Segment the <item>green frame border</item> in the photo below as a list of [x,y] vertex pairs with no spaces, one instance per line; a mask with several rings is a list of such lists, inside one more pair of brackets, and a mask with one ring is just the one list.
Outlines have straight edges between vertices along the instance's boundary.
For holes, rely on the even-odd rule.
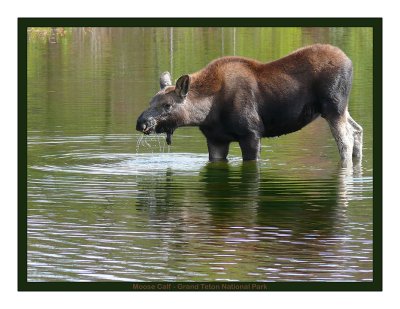
[[[25,291],[382,291],[382,22],[382,18],[18,18],[18,291]],[[373,27],[373,33],[373,282],[272,282],[262,283],[246,282],[234,283],[202,282],[195,283],[169,282],[149,282],[145,283],[127,282],[27,282],[27,275],[27,38],[27,27],[59,27],[69,27],[207,27],[364,27]]]

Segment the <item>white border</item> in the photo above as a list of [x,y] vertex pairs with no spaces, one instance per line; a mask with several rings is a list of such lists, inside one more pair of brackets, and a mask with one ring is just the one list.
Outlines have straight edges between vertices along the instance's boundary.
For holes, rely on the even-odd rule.
[[[396,174],[398,167],[394,160],[399,138],[393,135],[399,130],[394,125],[398,123],[400,102],[398,92],[400,79],[399,75],[398,10],[394,0],[389,4],[378,1],[353,1],[345,0],[323,1],[319,0],[275,1],[220,1],[212,0],[184,1],[169,0],[137,1],[47,1],[15,1],[3,4],[1,15],[1,66],[0,83],[2,91],[1,101],[2,109],[0,127],[2,144],[1,161],[3,168],[1,187],[3,195],[1,206],[3,210],[1,227],[2,243],[1,265],[3,270],[1,284],[2,303],[13,307],[38,308],[70,308],[74,306],[78,308],[93,307],[99,308],[122,307],[136,307],[157,305],[164,307],[203,307],[207,304],[213,308],[221,305],[228,308],[246,308],[256,304],[265,307],[315,308],[322,306],[326,308],[370,308],[390,306],[392,296],[396,295],[397,275],[397,238],[399,211]],[[294,293],[286,292],[272,293],[248,292],[220,293],[149,293],[99,293],[17,292],[17,44],[17,17],[383,17],[384,75],[384,119],[383,123],[384,135],[384,191],[384,235],[384,292],[362,293],[339,293],[335,292],[323,293]]]

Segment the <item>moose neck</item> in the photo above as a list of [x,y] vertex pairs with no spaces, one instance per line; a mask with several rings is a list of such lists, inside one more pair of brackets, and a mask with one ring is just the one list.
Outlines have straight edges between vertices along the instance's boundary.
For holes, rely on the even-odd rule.
[[186,117],[185,125],[190,126],[199,126],[204,123],[205,120],[209,114],[212,107],[213,101],[215,94],[220,90],[220,85],[215,78],[211,78],[208,69],[204,69],[200,71],[190,75],[190,89],[185,103]]
[[211,109],[212,103],[212,97],[203,97],[195,95],[191,95],[190,92],[185,103],[185,112],[186,110],[185,125],[188,126],[198,126],[203,124],[209,113]]

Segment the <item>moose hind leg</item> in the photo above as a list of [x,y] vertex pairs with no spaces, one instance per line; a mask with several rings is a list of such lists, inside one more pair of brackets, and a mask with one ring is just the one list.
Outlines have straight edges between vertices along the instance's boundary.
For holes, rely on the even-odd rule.
[[354,145],[352,154],[354,158],[361,159],[362,157],[363,137],[363,128],[351,117],[349,113],[348,112],[347,117],[348,123],[351,128],[353,131]]
[[352,157],[354,142],[353,130],[352,126],[348,126],[347,117],[343,116],[335,119],[329,119],[328,122],[333,136],[337,144],[337,145],[341,159],[342,165],[344,167],[351,165],[352,161]]

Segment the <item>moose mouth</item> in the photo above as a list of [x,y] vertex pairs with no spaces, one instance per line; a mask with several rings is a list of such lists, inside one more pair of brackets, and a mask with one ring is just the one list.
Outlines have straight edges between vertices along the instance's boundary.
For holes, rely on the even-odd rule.
[[142,131],[145,135],[148,135],[154,133],[158,134],[165,133],[166,133],[166,141],[168,145],[171,145],[172,143],[172,136],[174,132],[175,128],[167,128],[163,126],[158,126],[157,123],[153,124],[153,125],[145,127]]

